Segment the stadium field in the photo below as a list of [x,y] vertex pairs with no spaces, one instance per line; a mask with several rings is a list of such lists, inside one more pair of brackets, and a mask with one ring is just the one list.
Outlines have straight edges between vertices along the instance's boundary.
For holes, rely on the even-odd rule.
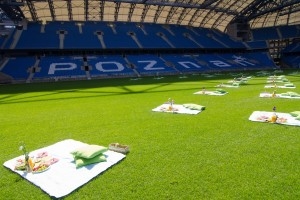
[[[215,90],[218,84],[225,83],[240,75],[227,73],[211,77],[200,75],[189,75],[185,77],[171,76],[158,79],[151,77],[134,80],[130,78],[42,83],[0,85],[1,136],[0,157],[1,163],[23,154],[19,149],[20,142],[24,142],[29,150],[38,149],[66,139],[73,139],[87,143],[107,146],[112,142],[130,145],[130,150],[125,159],[64,198],[71,199],[200,199],[300,199],[300,127],[248,121],[249,117],[253,111],[271,111],[275,105],[278,112],[289,113],[300,109],[300,99],[259,98],[259,94],[264,91],[273,92],[274,89],[264,89],[268,75],[259,76],[254,72],[246,72],[244,76],[251,76],[248,83],[237,88],[222,88],[229,93],[223,96],[193,95],[204,87],[208,90]],[[50,197],[40,189],[18,175],[1,166],[0,199],[49,199]],[[151,112],[152,109],[167,101],[169,97],[175,100],[175,104],[193,103],[205,106],[207,108],[197,115],[192,115]],[[300,71],[286,71],[276,75],[283,75],[297,87],[293,89],[275,89],[279,92],[291,91],[300,93]]]

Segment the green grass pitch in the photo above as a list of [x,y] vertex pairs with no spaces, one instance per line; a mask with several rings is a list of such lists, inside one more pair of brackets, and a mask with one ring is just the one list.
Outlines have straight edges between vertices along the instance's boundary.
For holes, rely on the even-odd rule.
[[[259,77],[253,72],[246,75],[252,77],[247,84],[237,88],[224,88],[229,94],[222,96],[193,95],[204,87],[208,90],[214,90],[217,84],[224,83],[234,78],[228,73],[210,78],[199,75],[190,75],[185,78],[173,76],[156,79],[149,77],[134,81],[128,78],[85,81],[0,85],[0,111],[1,115],[0,132],[1,143],[0,148],[0,159],[1,163],[20,155],[19,143],[24,141],[30,151],[50,145],[65,139],[72,139],[106,146],[110,143],[117,142],[130,145],[130,152],[123,161],[109,169],[69,195],[65,199],[170,199],[282,199],[300,199],[300,127],[248,121],[251,113],[256,110],[269,111],[276,105],[278,112],[288,112],[300,110],[300,99],[259,98],[259,93],[266,90],[272,93],[273,89],[264,89],[267,76]],[[2,166],[0,170],[0,199],[49,199],[50,197],[40,189],[9,170]],[[197,115],[174,114],[154,112],[150,111],[169,99],[174,99],[176,104],[193,103],[205,106],[206,110]],[[277,93],[289,91],[300,92],[300,73],[291,74],[291,70],[282,73],[298,88],[294,89],[277,89]]]

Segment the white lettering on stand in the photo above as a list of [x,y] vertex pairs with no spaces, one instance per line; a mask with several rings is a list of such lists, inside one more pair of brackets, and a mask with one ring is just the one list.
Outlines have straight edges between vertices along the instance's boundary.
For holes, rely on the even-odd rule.
[[138,63],[146,63],[146,66],[143,68],[146,70],[150,70],[148,71],[153,70],[163,70],[166,68],[162,67],[158,67],[154,66],[157,64],[157,61],[153,60],[148,60],[144,61],[138,61]]
[[[108,62],[99,62],[95,64],[96,69],[102,72],[119,72],[124,70],[124,68],[123,64],[122,64],[118,62],[110,61]],[[103,67],[106,66],[105,65],[110,67]]]
[[200,68],[202,67],[197,64],[193,62],[187,61],[179,61],[181,62],[177,62],[184,67],[190,69],[188,68],[192,68],[190,66],[198,68]]
[[253,66],[256,65],[252,63],[246,60],[247,59],[241,56],[236,56],[234,55],[231,57],[235,59],[233,61],[243,66],[251,65]]
[[218,60],[212,60],[214,61],[209,61],[209,62],[218,67],[231,67],[231,65],[222,61]]
[[52,63],[52,65],[51,63],[48,71],[48,74],[53,74],[57,71],[63,71],[72,70],[78,67],[77,66],[75,63]]

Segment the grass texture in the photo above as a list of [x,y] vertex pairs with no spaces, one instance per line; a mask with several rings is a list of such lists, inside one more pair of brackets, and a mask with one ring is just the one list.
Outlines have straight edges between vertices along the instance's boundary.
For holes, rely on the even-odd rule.
[[[215,90],[216,84],[225,83],[234,77],[228,73],[209,78],[199,75],[190,75],[185,78],[173,76],[156,79],[149,77],[138,80],[122,79],[112,79],[70,82],[38,83],[0,86],[0,105],[1,121],[0,126],[1,150],[0,159],[1,163],[20,155],[19,145],[23,140],[30,151],[50,145],[65,139],[73,139],[88,143],[108,146],[109,143],[116,142],[129,145],[131,150],[125,159],[63,199],[71,199],[177,199],[289,199],[300,199],[300,127],[254,122],[247,120],[254,110],[271,111],[275,105],[278,112],[291,112],[300,109],[300,99],[259,98],[259,93],[265,91],[273,92],[273,89],[264,89],[267,76],[258,76],[253,72],[246,75],[254,77],[239,88],[224,88],[229,94],[222,96],[193,95],[204,87],[208,90]],[[48,195],[34,185],[2,166],[0,170],[0,196],[6,199],[50,199]],[[206,106],[206,110],[197,115],[189,115],[151,112],[151,110],[169,99],[174,99],[176,104],[193,103]],[[292,91],[300,93],[300,74],[287,71],[282,73],[298,88],[294,89],[277,89],[278,93]]]

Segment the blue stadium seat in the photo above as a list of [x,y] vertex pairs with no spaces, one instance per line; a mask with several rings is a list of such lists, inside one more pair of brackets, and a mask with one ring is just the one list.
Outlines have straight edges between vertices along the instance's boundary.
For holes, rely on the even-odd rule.
[[34,65],[35,61],[35,57],[31,56],[29,56],[24,57],[15,57],[9,58],[9,60],[1,71],[1,72],[10,76],[15,80],[25,80],[28,78],[29,74],[28,69]]
[[176,73],[175,69],[170,66],[167,66],[165,62],[158,57],[159,56],[148,54],[143,54],[141,55],[128,55],[126,56],[130,63],[134,65],[135,69],[139,72],[140,75],[149,75],[162,74],[176,74]]
[[253,29],[251,31],[253,40],[255,41],[256,40],[274,40],[281,39],[277,31],[277,27],[267,27],[263,28]]
[[282,39],[295,38],[299,38],[300,36],[300,26],[294,25],[287,25],[289,26],[285,25],[287,26],[279,26],[278,28],[281,34],[282,38]]
[[137,27],[131,31],[135,34],[138,40],[143,48],[170,48],[170,46],[160,37],[158,35],[159,32],[162,32],[162,27],[161,29],[160,25],[150,24],[136,24],[133,26]]
[[283,64],[291,68],[298,69],[300,69],[300,56],[294,55],[284,55],[283,57],[282,55],[281,61]]
[[267,49],[268,47],[267,42],[262,40],[263,41],[250,41],[245,43],[251,48],[249,49]]
[[27,30],[23,30],[20,38],[15,48],[16,49],[58,49],[59,47],[59,36],[56,31],[58,30],[55,27],[50,24],[46,24],[45,27],[45,32],[41,32],[42,26],[42,24],[33,22],[29,22],[27,25]]
[[124,59],[121,55],[104,55],[100,56],[98,55],[96,56],[89,56],[87,57],[87,61],[88,65],[92,67],[91,72],[90,70],[91,77],[121,77],[136,76],[136,75],[133,70],[129,68],[129,67]]
[[162,58],[168,62],[169,62],[179,71],[183,73],[197,73],[207,71],[211,70],[210,69],[208,66],[200,62],[192,56],[190,55],[172,54],[164,54],[163,53]]

